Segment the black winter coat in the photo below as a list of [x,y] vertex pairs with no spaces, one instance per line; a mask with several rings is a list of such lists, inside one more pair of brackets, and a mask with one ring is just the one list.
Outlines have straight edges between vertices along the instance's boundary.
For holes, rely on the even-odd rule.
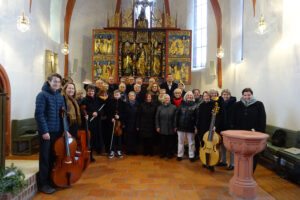
[[108,92],[109,96],[113,98],[113,94],[116,89],[118,89],[118,85],[114,84],[109,84],[109,87]]
[[164,104],[161,105],[157,108],[155,120],[156,128],[160,128],[160,134],[165,135],[172,135],[174,134],[175,122],[175,118],[176,106],[173,106],[175,105],[169,103],[169,104],[166,105]]
[[221,131],[226,130],[233,129],[232,118],[231,120],[232,116],[233,106],[236,101],[236,97],[232,97],[232,95],[227,101],[223,101],[225,100],[221,97],[219,97],[221,102],[222,108],[222,119],[223,119],[221,124],[220,125],[220,129]]
[[109,103],[108,108],[108,112],[107,114],[110,121],[114,118],[117,113],[119,116],[119,120],[120,120],[122,125],[125,124],[125,104],[121,99],[121,98],[117,100],[116,99],[112,99]]
[[196,126],[197,110],[197,106],[195,102],[190,102],[182,101],[179,107],[177,108],[175,116],[175,123],[176,127],[179,131],[190,132],[194,133],[195,128]]
[[138,114],[139,108],[139,103],[136,101],[134,104],[126,103],[124,111],[125,111],[125,115],[124,119],[126,132],[128,133],[132,133],[136,132],[136,122]]
[[160,88],[165,89],[166,89],[166,94],[169,94],[170,97],[173,97],[174,93],[173,95],[175,89],[178,88],[178,84],[174,82],[172,83],[171,90],[169,88],[167,82],[165,82],[161,84]]
[[244,102],[239,101],[234,104],[232,117],[234,129],[239,130],[249,130],[253,129],[260,132],[265,132],[266,124],[266,115],[264,106],[262,102],[258,101],[257,101],[253,104],[247,107],[242,103]]
[[103,104],[103,100],[96,96],[93,98],[89,96],[86,96],[83,100],[81,104],[81,106],[84,105],[86,106],[86,111],[89,117],[90,120],[92,118],[92,114],[93,112],[97,112],[98,114],[97,118],[99,118],[99,117],[103,111],[104,107],[99,113],[98,109],[100,109],[100,108]]
[[197,126],[198,134],[202,135],[209,130],[210,124],[211,122],[212,110],[214,107],[214,102],[212,101],[207,102],[203,101],[199,106],[197,110]]
[[126,93],[127,95],[130,91],[134,91],[134,84],[127,84],[126,87]]
[[142,103],[139,109],[137,121],[137,128],[139,128],[141,136],[144,137],[153,137],[155,130],[155,121],[156,105],[152,103],[145,102],[143,103]]

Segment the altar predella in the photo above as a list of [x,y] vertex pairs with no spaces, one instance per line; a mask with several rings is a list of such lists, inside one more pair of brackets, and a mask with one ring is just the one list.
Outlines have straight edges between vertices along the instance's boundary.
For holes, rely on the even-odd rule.
[[127,76],[141,77],[146,84],[151,76],[159,82],[163,82],[167,74],[173,74],[174,81],[189,84],[191,83],[191,48],[192,32],[189,30],[182,30],[177,27],[177,16],[175,19],[170,16],[168,9],[165,8],[164,1],[155,1],[155,3],[149,0],[137,0],[128,5],[124,3],[118,7],[122,7],[122,12],[116,12],[112,17],[107,19],[107,26],[103,29],[94,29],[93,32],[92,79],[94,81],[101,79],[107,81],[110,76],[114,76],[117,83],[121,77],[129,77]]

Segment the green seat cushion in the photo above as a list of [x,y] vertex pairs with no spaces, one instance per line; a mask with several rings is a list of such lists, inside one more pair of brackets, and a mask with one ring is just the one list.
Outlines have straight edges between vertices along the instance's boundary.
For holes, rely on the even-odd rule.
[[282,147],[278,147],[271,144],[271,142],[267,142],[267,146],[268,150],[269,150],[274,153],[275,153],[283,149]]

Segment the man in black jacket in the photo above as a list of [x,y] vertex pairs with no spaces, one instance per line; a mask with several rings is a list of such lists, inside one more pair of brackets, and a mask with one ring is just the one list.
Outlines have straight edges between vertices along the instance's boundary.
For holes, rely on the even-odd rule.
[[112,76],[108,78],[108,82],[109,86],[108,93],[110,97],[113,97],[113,94],[114,90],[118,89],[118,87],[115,83],[114,76],[113,78]]
[[174,81],[173,83],[173,78],[172,74],[168,74],[167,77],[167,81],[163,83],[162,83],[160,88],[166,89],[166,93],[169,94],[170,97],[173,97],[173,93],[174,91],[178,86]]

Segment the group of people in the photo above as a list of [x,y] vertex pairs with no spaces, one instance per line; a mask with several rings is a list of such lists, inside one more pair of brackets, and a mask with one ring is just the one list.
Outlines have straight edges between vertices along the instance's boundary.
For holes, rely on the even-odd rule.
[[[210,129],[213,107],[220,106],[213,129],[218,133],[222,131],[231,129],[265,131],[266,121],[266,116],[263,103],[253,98],[253,91],[249,88],[243,89],[241,99],[237,102],[235,97],[231,96],[231,92],[227,89],[222,90],[221,95],[214,89],[200,93],[200,89],[194,89],[186,92],[184,83],[175,83],[171,74],[167,75],[166,82],[160,84],[156,82],[154,78],[150,78],[146,86],[141,78],[128,77],[128,84],[125,78],[121,78],[119,84],[115,84],[113,77],[109,77],[108,83],[98,80],[95,85],[85,82],[86,97],[77,97],[75,85],[71,79],[64,79],[58,74],[52,74],[44,84],[42,90],[37,96],[35,114],[40,136],[39,187],[42,192],[49,193],[55,192],[54,188],[50,186],[50,173],[53,160],[51,150],[53,143],[61,134],[61,122],[59,115],[61,107],[65,107],[69,125],[67,134],[76,138],[77,130],[83,128],[87,125],[91,133],[91,162],[95,161],[93,152],[100,154],[107,152],[109,158],[117,157],[122,159],[124,150],[127,155],[139,154],[138,147],[142,147],[142,154],[153,156],[155,146],[159,146],[159,154],[161,158],[166,157],[170,159],[176,154],[178,162],[184,158],[185,146],[189,147],[187,153],[190,161],[193,162],[199,158],[199,150],[203,143],[203,135]],[[221,160],[218,166],[227,166],[228,171],[233,169],[233,154],[230,152],[230,163],[227,164],[226,148],[221,143]],[[118,124],[123,134],[114,134],[113,130]],[[257,156],[254,156],[254,162],[256,167]],[[213,167],[204,166],[213,171]]]

